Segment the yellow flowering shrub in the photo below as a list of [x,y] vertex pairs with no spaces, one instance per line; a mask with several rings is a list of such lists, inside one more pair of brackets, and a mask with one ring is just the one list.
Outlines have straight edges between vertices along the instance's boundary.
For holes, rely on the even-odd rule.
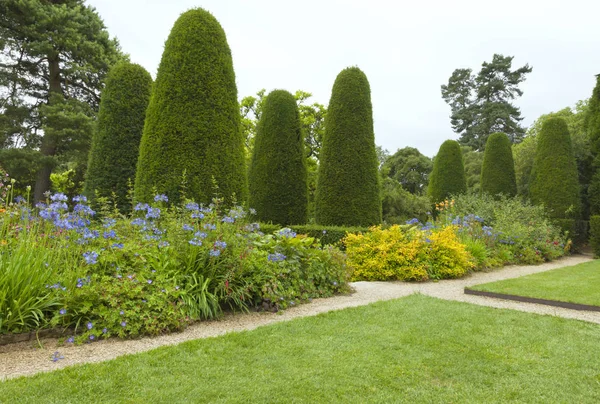
[[349,234],[345,240],[348,266],[353,270],[352,281],[366,280],[370,281],[401,280],[422,281],[430,279],[438,279],[460,277],[472,268],[471,258],[464,245],[460,243],[453,226],[449,226],[437,231],[432,232],[421,230],[415,227],[395,225],[385,230],[380,227],[372,227],[369,232],[362,234]]

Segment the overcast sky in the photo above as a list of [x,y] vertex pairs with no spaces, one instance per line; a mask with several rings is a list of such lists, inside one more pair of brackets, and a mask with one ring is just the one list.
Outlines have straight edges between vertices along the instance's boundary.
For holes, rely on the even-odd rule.
[[118,38],[124,51],[130,54],[132,62],[141,64],[155,77],[165,41],[175,21],[182,12],[195,7],[205,8],[217,18],[225,30],[233,55],[239,98],[254,94],[262,88],[269,90],[280,88],[294,92],[299,89],[313,93],[313,100],[327,105],[335,77],[345,67],[358,65],[366,74],[371,84],[376,143],[393,152],[406,146],[416,147],[426,155],[433,156],[442,142],[448,138],[457,139],[449,124],[449,108],[441,98],[440,89],[456,68],[471,68],[477,72],[483,61],[490,61],[494,53],[515,57],[513,68],[529,63],[533,70],[521,87],[525,95],[515,103],[520,107],[527,126],[541,114],[559,110],[591,95],[595,82],[594,75],[600,73],[600,1],[596,0],[515,0],[486,1],[482,0],[398,1],[368,0],[304,0],[300,1],[266,0],[87,0],[96,8],[112,35]]

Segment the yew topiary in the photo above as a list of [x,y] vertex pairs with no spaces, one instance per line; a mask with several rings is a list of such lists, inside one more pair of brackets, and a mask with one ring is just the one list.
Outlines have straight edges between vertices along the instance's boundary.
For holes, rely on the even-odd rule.
[[450,196],[465,193],[467,189],[466,179],[461,148],[458,142],[454,140],[446,140],[440,147],[439,151],[434,160],[433,168],[429,182],[428,193],[432,202],[437,203],[446,199]]
[[243,138],[240,128],[240,115],[231,52],[227,42],[225,33],[219,23],[209,12],[198,8],[183,13],[176,22],[166,42],[149,105],[140,149],[135,186],[135,198],[140,201],[149,201],[154,192],[165,193],[174,203],[181,199],[182,177],[185,173],[187,183],[185,187],[186,196],[202,203],[208,203],[215,195],[217,185],[220,196],[230,199],[234,196],[238,202],[244,202],[247,196],[247,186]]
[[340,72],[334,83],[325,123],[325,132],[320,157],[320,162],[315,200],[315,219],[318,224],[342,226],[368,226],[380,223],[382,215],[377,155],[375,147],[370,86],[365,74],[358,67],[349,67]]
[[507,135],[503,133],[494,133],[488,137],[485,148],[481,176],[481,188],[482,192],[487,193],[495,197],[502,195],[512,197],[516,195],[517,190],[514,163],[510,141]]

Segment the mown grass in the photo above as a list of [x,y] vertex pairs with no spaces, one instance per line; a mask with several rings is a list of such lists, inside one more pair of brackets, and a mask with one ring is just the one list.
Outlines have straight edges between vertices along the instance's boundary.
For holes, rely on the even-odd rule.
[[600,403],[600,357],[596,355],[600,333],[600,326],[596,324],[513,311],[496,309],[414,295],[406,298],[296,320],[215,338],[192,341],[98,364],[90,364],[0,383],[0,401],[9,403],[68,402],[131,402],[140,403],[185,402],[236,403],[425,402],[561,402]]
[[471,289],[483,291],[507,294],[582,304],[600,306],[600,260],[595,260],[590,262],[582,263],[574,266],[566,267],[522,277],[478,285],[471,287]]

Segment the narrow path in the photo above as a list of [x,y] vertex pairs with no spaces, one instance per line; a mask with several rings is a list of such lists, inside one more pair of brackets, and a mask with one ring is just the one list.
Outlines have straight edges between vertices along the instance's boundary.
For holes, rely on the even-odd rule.
[[[58,346],[56,339],[41,340],[42,349],[34,342],[20,343],[0,347],[0,380],[58,369],[77,364],[106,361],[122,355],[138,353],[166,345],[172,345],[194,339],[212,337],[235,331],[249,330],[265,325],[296,318],[316,315],[324,312],[369,304],[378,301],[394,299],[417,293],[444,299],[460,301],[492,307],[513,309],[528,312],[582,320],[600,324],[600,312],[583,312],[534,304],[500,300],[463,294],[464,287],[487,282],[518,277],[580,263],[590,261],[590,256],[576,255],[536,266],[511,266],[488,272],[479,272],[460,279],[421,283],[387,282],[357,282],[353,284],[356,292],[350,295],[315,300],[311,303],[298,306],[277,314],[269,313],[251,313],[240,315],[228,315],[219,321],[203,322],[197,323],[180,333],[151,338],[145,338],[134,340],[121,340],[115,339],[77,346]],[[49,359],[56,350],[65,358],[57,362],[53,362]]]

